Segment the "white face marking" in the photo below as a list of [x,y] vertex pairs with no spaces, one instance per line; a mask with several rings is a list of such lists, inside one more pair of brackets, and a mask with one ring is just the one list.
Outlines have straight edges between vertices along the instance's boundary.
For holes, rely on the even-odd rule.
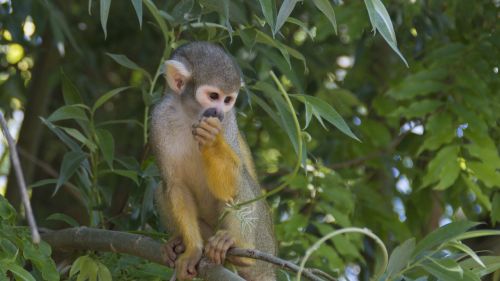
[[203,85],[198,87],[196,91],[196,99],[201,106],[205,109],[211,108],[215,108],[219,111],[226,113],[232,109],[235,103],[238,94],[237,92],[226,94],[221,90],[217,87],[209,85]]

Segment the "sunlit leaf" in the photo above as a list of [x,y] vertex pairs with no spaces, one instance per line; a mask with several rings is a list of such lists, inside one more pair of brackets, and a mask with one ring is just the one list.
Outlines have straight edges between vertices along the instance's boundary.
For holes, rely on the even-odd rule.
[[329,0],[313,0],[313,2],[318,9],[326,16],[332,25],[335,31],[336,34],[337,32],[337,25],[335,16],[333,8]]
[[36,281],[36,280],[30,273],[20,266],[16,264],[12,263],[7,263],[5,264],[4,265],[4,269],[13,273],[14,276],[20,280],[27,281]]
[[455,248],[467,254],[468,255],[475,261],[484,268],[486,267],[482,260],[479,257],[469,246],[460,242],[451,242],[447,244],[451,245],[450,246]]
[[445,243],[459,236],[465,232],[469,229],[479,224],[478,223],[467,221],[459,221],[457,222],[453,222],[449,224],[443,226],[430,233],[415,246],[415,249],[412,253],[412,257],[416,257],[421,255],[425,251],[432,249],[440,244]]
[[276,13],[276,5],[274,0],[259,0],[260,6],[267,23],[270,27],[273,32],[274,30],[274,20]]
[[320,114],[320,116],[340,130],[342,132],[355,140],[360,141],[354,134],[344,120],[337,112],[333,107],[324,101],[316,97],[307,95],[291,95],[305,103],[309,103],[313,108],[316,111]]
[[284,0],[279,10],[277,17],[275,26],[273,31],[273,35],[277,34],[283,25],[286,21],[287,18],[289,17],[298,1],[299,0]]
[[372,24],[374,30],[378,30],[382,36],[389,45],[398,55],[403,61],[408,68],[408,63],[397,47],[397,43],[391,19],[383,3],[379,0],[365,0],[365,4],[367,8],[370,20]]
[[389,276],[394,273],[397,273],[407,266],[410,261],[411,254],[415,247],[415,238],[410,238],[394,249],[390,256],[388,266],[386,271]]
[[451,281],[462,280],[463,274],[463,270],[456,261],[449,259],[443,259],[439,260],[428,257],[426,258],[431,262],[422,263],[421,266],[427,271],[440,280],[445,281]]

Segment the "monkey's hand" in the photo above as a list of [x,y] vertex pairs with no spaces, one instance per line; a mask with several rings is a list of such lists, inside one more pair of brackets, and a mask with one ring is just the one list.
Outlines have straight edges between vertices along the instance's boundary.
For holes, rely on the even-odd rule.
[[[234,247],[236,243],[235,239],[230,235],[228,231],[223,230],[219,230],[215,235],[210,238],[205,246],[204,251],[205,255],[213,262],[216,264],[223,264],[226,258],[227,251],[232,247]],[[228,261],[237,266],[249,266],[254,264],[254,260],[246,258],[238,257],[228,257]]]
[[173,268],[178,255],[182,254],[185,250],[185,246],[183,243],[181,236],[176,236],[171,238],[168,242],[163,245],[165,263],[169,266]]
[[182,254],[179,257],[175,263],[175,267],[177,278],[180,280],[189,280],[197,276],[197,272],[196,267],[201,257],[202,253],[202,249],[195,248],[193,249],[188,249]]
[[193,129],[192,133],[198,143],[200,147],[210,146],[214,144],[217,136],[222,130],[222,125],[219,119],[215,117],[203,117],[198,123],[193,125]]

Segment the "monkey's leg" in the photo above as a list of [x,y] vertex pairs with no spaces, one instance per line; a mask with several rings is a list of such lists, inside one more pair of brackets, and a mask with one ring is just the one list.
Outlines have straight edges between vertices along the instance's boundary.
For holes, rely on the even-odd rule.
[[180,186],[174,186],[168,190],[168,198],[169,202],[172,207],[172,214],[185,247],[184,253],[179,256],[175,263],[175,265],[177,276],[180,280],[190,279],[196,276],[196,265],[201,257],[203,241],[200,232],[197,216],[197,208],[192,196],[188,191]]

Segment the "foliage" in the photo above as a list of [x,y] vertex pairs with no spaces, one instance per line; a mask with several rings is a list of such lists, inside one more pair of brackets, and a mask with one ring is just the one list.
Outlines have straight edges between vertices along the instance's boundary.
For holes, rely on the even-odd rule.
[[[333,1],[319,0],[199,1],[119,1],[103,0],[85,3],[69,3],[62,1],[22,0],[0,4],[1,63],[7,70],[0,72],[0,107],[9,114],[26,108],[44,88],[52,94],[47,114],[40,116],[45,127],[36,157],[57,171],[55,176],[38,170],[30,181],[39,219],[49,217],[66,223],[55,227],[78,224],[144,232],[156,237],[166,238],[154,212],[153,193],[159,182],[157,169],[147,147],[150,109],[164,92],[162,63],[177,46],[192,40],[206,40],[220,43],[233,55],[243,70],[245,85],[240,94],[238,122],[253,151],[260,176],[274,214],[281,257],[298,262],[320,238],[340,229],[356,226],[369,228],[393,250],[383,280],[428,280],[460,280],[476,280],[498,269],[498,256],[476,255],[478,237],[499,233],[481,228],[497,228],[500,221],[500,159],[498,151],[500,110],[498,68],[500,34],[496,28],[498,1],[397,0]],[[335,236],[313,251],[307,267],[317,267],[342,277],[366,280],[380,267],[381,253],[371,241],[358,234],[344,234]],[[73,265],[72,272],[82,271],[84,261],[89,269],[82,272],[101,272],[104,263],[115,280],[155,280],[165,268],[140,261],[136,258],[106,254],[81,256]],[[25,28],[34,22],[35,31],[27,37]],[[454,222],[431,232],[433,228],[450,221]],[[486,225],[471,224],[466,221],[483,221]],[[26,265],[19,255],[16,265]],[[47,71],[41,65],[58,66]],[[126,270],[131,265],[139,270]]]
[[[3,196],[0,196],[0,280],[20,280],[24,281],[45,280],[60,280],[59,273],[57,272],[55,263],[51,258],[51,249],[49,245],[43,241],[38,245],[32,244],[29,228],[16,225],[16,211],[7,201]],[[31,272],[25,269],[28,264],[32,268]]]

